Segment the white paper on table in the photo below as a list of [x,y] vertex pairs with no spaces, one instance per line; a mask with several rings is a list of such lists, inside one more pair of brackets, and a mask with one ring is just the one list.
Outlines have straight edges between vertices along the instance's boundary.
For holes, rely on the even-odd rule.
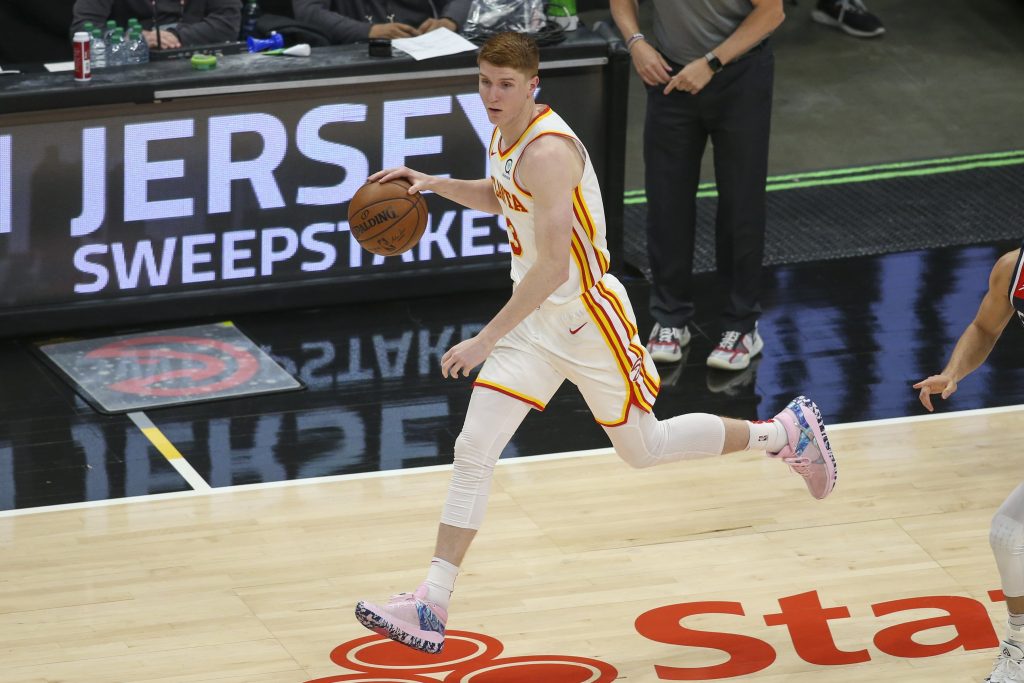
[[74,71],[74,61],[69,61],[65,62],[46,63],[44,66],[49,72],[57,72]]
[[468,40],[446,28],[442,27],[419,36],[411,38],[392,39],[392,45],[418,60],[454,54],[467,51],[476,50],[477,46]]

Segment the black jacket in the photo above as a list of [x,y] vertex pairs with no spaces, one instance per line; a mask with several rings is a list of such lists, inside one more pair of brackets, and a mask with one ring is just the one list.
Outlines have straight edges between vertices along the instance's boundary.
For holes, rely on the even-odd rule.
[[241,22],[241,0],[156,0],[155,9],[152,0],[76,0],[73,10],[72,32],[79,30],[85,21],[92,21],[97,27],[101,26],[109,19],[114,19],[123,27],[132,16],[138,18],[146,30],[152,29],[155,21],[160,24],[177,23],[177,27],[172,29],[183,45],[203,45],[238,40]]
[[371,25],[378,23],[389,23],[389,14],[394,16],[394,22],[417,26],[429,18],[451,18],[460,29],[464,24],[468,15],[471,0],[293,0],[293,11],[297,20],[314,25],[329,35],[334,43],[348,43],[368,40]]

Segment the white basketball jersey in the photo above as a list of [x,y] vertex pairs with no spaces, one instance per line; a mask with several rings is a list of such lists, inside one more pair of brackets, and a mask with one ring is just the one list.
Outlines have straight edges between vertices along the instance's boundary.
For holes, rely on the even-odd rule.
[[492,185],[505,218],[512,255],[511,277],[518,284],[537,258],[533,196],[519,185],[516,173],[518,164],[524,152],[533,141],[544,135],[560,135],[574,141],[584,160],[583,177],[573,191],[573,216],[569,279],[548,298],[552,303],[565,303],[590,290],[609,269],[609,253],[607,247],[605,220],[600,189],[592,163],[585,147],[567,124],[549,107],[544,107],[518,139],[511,144],[501,139],[498,127],[493,132],[489,148],[489,155]]

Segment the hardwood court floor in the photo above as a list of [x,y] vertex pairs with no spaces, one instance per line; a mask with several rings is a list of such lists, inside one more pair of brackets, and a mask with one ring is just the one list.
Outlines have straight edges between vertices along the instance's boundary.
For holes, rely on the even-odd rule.
[[[987,673],[1004,617],[1004,606],[989,599],[999,582],[987,542],[988,519],[1020,477],[1006,463],[1018,454],[1024,406],[839,426],[831,434],[842,467],[838,488],[825,503],[809,499],[800,480],[778,463],[745,453],[633,472],[607,450],[579,457],[515,459],[498,467],[487,520],[459,579],[449,623],[453,653],[472,638],[504,644],[505,673],[462,674],[447,681],[584,681],[577,669],[550,666],[542,676],[512,657],[559,656],[604,661],[605,680],[658,681],[669,669],[691,670],[684,680],[705,680],[696,668],[722,664],[733,651],[733,666],[761,671],[725,678],[773,683],[811,681],[980,681]],[[5,551],[0,570],[0,682],[302,683],[311,680],[382,682],[443,680],[439,669],[358,675],[330,660],[333,648],[369,634],[353,620],[353,604],[361,597],[381,598],[416,585],[423,577],[448,476],[446,467],[257,487],[50,511],[2,513],[0,535]],[[895,602],[893,614],[874,616],[871,605],[929,596],[951,596],[961,629],[922,622],[948,613]],[[687,628],[731,634],[687,641],[677,619],[693,607]],[[944,655],[911,644],[908,632],[921,630],[913,639],[924,646],[961,641]],[[824,666],[803,661],[842,658],[835,648],[862,662]],[[816,597],[828,611],[829,637],[812,603]]]

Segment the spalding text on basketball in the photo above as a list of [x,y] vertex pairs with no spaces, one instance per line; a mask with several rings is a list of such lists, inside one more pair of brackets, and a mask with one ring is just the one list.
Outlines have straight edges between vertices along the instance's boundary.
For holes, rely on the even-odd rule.
[[350,232],[357,238],[361,237],[367,230],[388,221],[394,220],[398,215],[396,211],[392,208],[388,208],[372,214],[368,211],[361,212],[359,216],[360,222],[356,224],[350,224]]

